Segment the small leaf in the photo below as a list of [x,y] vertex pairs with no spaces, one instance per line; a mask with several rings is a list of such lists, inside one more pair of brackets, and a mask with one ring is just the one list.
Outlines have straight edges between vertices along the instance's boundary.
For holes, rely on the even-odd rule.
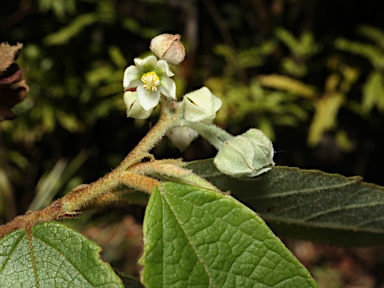
[[87,13],[89,14],[85,14],[77,16],[71,23],[60,30],[45,37],[44,40],[45,44],[50,45],[63,45],[70,41],[74,37],[78,35],[85,27],[90,25],[94,23],[98,20],[97,15],[92,13]]
[[311,98],[315,96],[316,92],[314,88],[304,83],[292,78],[282,75],[274,74],[269,75],[260,75],[256,78],[260,84],[265,87],[269,87],[282,90],[287,91],[306,98]]
[[357,31],[362,35],[373,41],[382,49],[384,49],[384,35],[383,31],[375,27],[366,25],[362,25],[358,27]]
[[314,281],[306,270],[254,212],[231,197],[219,193],[193,186],[171,183],[164,183],[160,188],[156,188],[152,194],[148,204],[144,220],[144,254],[140,262],[145,266],[142,275],[142,281],[148,288],[155,287],[316,287]]
[[364,85],[363,90],[363,95],[361,107],[363,112],[368,114],[376,106],[381,112],[384,111],[384,99],[383,95],[384,91],[384,77],[381,71],[373,71],[368,77],[368,78]]
[[384,244],[384,187],[362,182],[360,177],[346,177],[336,174],[330,174],[315,170],[303,170],[298,168],[277,166],[267,173],[251,180],[243,181],[222,175],[214,166],[212,160],[205,160],[188,163],[187,168],[192,169],[195,173],[211,182],[223,191],[230,191],[235,197],[258,213],[273,229],[280,236],[287,236],[345,246],[363,246]]
[[124,56],[124,55],[120,49],[120,48],[114,45],[113,45],[109,47],[108,52],[111,59],[117,67],[122,68],[122,69],[125,68],[127,62]]
[[351,41],[341,38],[335,40],[335,45],[338,49],[359,55],[368,59],[375,68],[381,70],[384,66],[384,54],[382,50],[375,45],[359,42]]
[[312,121],[309,131],[308,140],[309,145],[314,146],[318,144],[323,134],[324,133],[335,125],[338,112],[344,100],[344,96],[337,92],[329,92],[321,98],[318,101],[315,106],[316,110],[315,114]]
[[24,229],[13,232],[0,239],[0,287],[103,287],[107,288],[116,287],[124,287],[120,279],[114,272],[112,268],[101,260],[99,255],[101,248],[80,234],[68,228],[61,224],[52,222],[37,225],[29,230]]

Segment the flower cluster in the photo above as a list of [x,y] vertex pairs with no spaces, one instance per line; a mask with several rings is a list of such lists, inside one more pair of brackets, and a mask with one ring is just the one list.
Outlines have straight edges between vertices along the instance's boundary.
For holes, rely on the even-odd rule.
[[[205,86],[190,93],[185,94],[181,102],[177,103],[178,109],[182,109],[181,117],[174,127],[167,131],[167,135],[173,144],[182,151],[200,134],[219,150],[213,162],[219,171],[233,177],[254,177],[270,170],[274,165],[273,158],[274,152],[272,143],[262,131],[257,129],[251,129],[241,135],[234,137],[224,130],[214,125],[213,121],[223,102],[218,98]],[[172,78],[174,74],[170,69],[169,64],[177,65],[184,60],[185,54],[184,48],[180,41],[180,35],[162,34],[152,39],[150,49],[154,54],[143,59],[135,58],[134,63],[125,70],[123,84],[125,90],[124,99],[127,109],[127,117],[139,119],[147,119],[158,104],[161,97],[176,99],[176,85]]]
[[[134,59],[134,64],[126,68],[124,75],[123,86],[125,90],[124,99],[127,109],[127,117],[138,119],[147,119],[152,113],[155,107],[158,105],[161,95],[172,99],[176,99],[176,85],[172,78],[174,75],[170,69],[169,64],[177,65],[184,60],[185,54],[185,50],[180,41],[180,35],[162,34],[152,39],[150,46],[151,51],[155,54],[143,59],[137,58]],[[204,87],[195,91],[185,95],[182,102],[184,119],[191,122],[202,122],[207,124],[211,124],[222,104],[221,100],[213,95],[208,88]],[[185,126],[183,127],[175,127],[167,133],[169,139],[182,151],[199,135],[193,130]]]
[[123,84],[125,90],[124,99],[127,109],[127,116],[138,119],[147,119],[159,102],[161,95],[174,99],[176,98],[176,87],[175,82],[170,78],[174,75],[170,68],[168,63],[177,65],[184,59],[185,55],[184,47],[180,41],[180,35],[162,34],[152,39],[150,46],[151,51],[155,54],[143,59],[135,58],[134,61],[135,65],[131,65],[125,70]]

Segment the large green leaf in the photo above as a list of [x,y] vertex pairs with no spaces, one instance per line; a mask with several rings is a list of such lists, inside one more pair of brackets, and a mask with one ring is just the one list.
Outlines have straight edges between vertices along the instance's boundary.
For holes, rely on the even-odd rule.
[[256,211],[273,229],[279,236],[291,236],[304,239],[348,246],[362,246],[380,244],[384,244],[384,187],[362,182],[360,177],[346,177],[335,174],[330,174],[315,170],[303,170],[298,168],[277,166],[265,174],[257,178],[240,180],[223,175],[216,169],[211,160],[190,162],[189,167],[224,191],[231,191],[232,195]]
[[124,287],[121,280],[114,272],[112,268],[101,260],[99,255],[101,248],[82,235],[71,229],[61,224],[52,222],[37,225],[29,230],[24,229],[13,232],[0,239],[0,287],[56,287],[72,287],[76,288],[83,287],[103,287],[107,288],[118,287]]
[[144,254],[140,262],[145,266],[142,273],[142,281],[148,288],[155,287],[262,287],[317,287],[307,271],[255,213],[232,197],[199,187],[173,183],[165,183],[153,192],[148,203],[144,220]]

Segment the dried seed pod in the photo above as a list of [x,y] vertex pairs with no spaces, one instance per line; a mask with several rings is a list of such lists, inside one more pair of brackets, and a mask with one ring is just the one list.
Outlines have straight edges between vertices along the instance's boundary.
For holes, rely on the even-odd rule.
[[180,41],[181,36],[177,34],[176,35],[170,34],[162,34],[153,38],[150,44],[150,49],[158,58],[166,61],[172,64],[177,65],[183,61],[185,57],[185,50],[183,45]]

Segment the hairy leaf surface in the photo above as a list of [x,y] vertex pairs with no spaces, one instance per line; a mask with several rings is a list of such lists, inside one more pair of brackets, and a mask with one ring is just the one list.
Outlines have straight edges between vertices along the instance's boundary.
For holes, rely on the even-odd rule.
[[101,260],[99,255],[101,248],[77,232],[58,223],[51,222],[37,225],[29,230],[24,229],[13,232],[0,239],[0,287],[72,287],[76,288],[81,287],[103,287],[107,288],[118,287],[124,287],[120,279],[114,272],[112,268]]
[[317,287],[307,271],[255,213],[232,197],[209,190],[189,185],[170,183],[164,183],[160,188],[156,188],[149,201],[144,220],[144,230],[145,240],[144,254],[141,261],[144,266],[142,274],[142,281],[148,288],[157,287]]
[[236,179],[223,175],[216,169],[211,160],[191,162],[188,167],[211,182],[223,191],[230,191],[232,195],[257,212],[271,227],[279,236],[288,236],[346,246],[362,246],[380,244],[384,244],[384,188],[377,185],[362,182],[360,177],[346,177],[336,174],[330,174],[315,170],[304,170],[297,168],[277,166],[267,173],[252,179]]

